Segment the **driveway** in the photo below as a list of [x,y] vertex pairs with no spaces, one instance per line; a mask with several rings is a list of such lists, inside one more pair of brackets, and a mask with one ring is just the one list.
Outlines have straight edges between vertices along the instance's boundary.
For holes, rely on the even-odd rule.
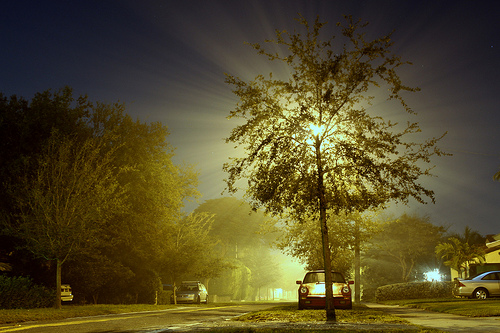
[[407,320],[413,324],[445,331],[450,332],[500,332],[500,318],[496,317],[466,317],[462,316],[428,311],[420,309],[411,308],[400,306],[395,306],[369,303],[365,303],[368,307],[380,310],[385,312]]

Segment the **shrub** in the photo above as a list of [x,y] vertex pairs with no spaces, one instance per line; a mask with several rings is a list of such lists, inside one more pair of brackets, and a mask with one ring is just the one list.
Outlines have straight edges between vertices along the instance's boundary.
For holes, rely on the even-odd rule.
[[12,277],[0,276],[0,308],[5,309],[14,309],[25,308],[23,309],[49,307],[53,305],[55,300],[55,291],[51,290],[39,285],[34,284],[29,277]]
[[419,282],[401,283],[382,286],[377,288],[375,297],[377,301],[395,300],[404,299],[437,298],[448,298],[452,296],[453,282],[449,281],[447,282]]
[[171,290],[163,290],[159,292],[158,293],[158,305],[162,305],[171,304],[171,300],[173,293],[173,291]]

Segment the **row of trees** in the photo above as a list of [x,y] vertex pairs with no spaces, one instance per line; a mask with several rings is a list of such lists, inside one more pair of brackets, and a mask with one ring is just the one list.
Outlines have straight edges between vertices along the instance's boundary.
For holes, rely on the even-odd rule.
[[[262,226],[273,222],[261,212],[250,213],[251,206],[233,197],[207,201],[189,215],[181,213],[184,200],[196,197],[196,174],[190,166],[179,167],[172,163],[173,150],[166,141],[168,130],[159,123],[147,124],[132,120],[124,111],[124,105],[92,103],[84,96],[74,100],[70,87],[54,93],[48,92],[37,94],[30,102],[16,96],[0,98],[1,172],[2,176],[1,191],[2,240],[0,251],[2,270],[12,269],[12,274],[30,275],[50,286],[60,284],[62,280],[72,283],[76,294],[94,302],[152,302],[155,290],[161,290],[161,283],[172,283],[186,277],[203,279],[208,285],[211,293],[235,299],[254,299],[262,288],[278,282],[281,276],[270,250],[278,235],[277,248],[303,262],[307,270],[323,266],[323,253],[316,216],[311,215],[294,224],[293,216],[280,219],[271,233],[262,233]],[[404,215],[396,219],[382,219],[374,213],[329,213],[328,226],[332,267],[349,275],[354,261],[356,280],[367,287],[416,279],[422,269],[439,265],[433,251],[449,266],[461,272],[471,258],[480,256],[484,238],[467,228],[463,236],[454,234],[445,241],[443,227],[433,226],[426,218]],[[56,274],[56,281],[43,280],[49,274]],[[364,293],[369,297],[370,289],[365,287]]]
[[[85,95],[74,99],[71,89],[67,87],[54,93],[49,91],[37,94],[29,101],[23,98],[0,96],[0,211],[2,226],[1,261],[10,263],[12,274],[30,275],[59,292],[55,305],[60,306],[60,293],[61,275],[67,282],[73,283],[75,292],[97,301],[100,296],[104,302],[150,301],[155,290],[161,289],[161,281],[169,282],[184,274],[199,272],[198,267],[204,267],[203,274],[207,278],[218,273],[215,254],[209,250],[212,244],[208,234],[213,218],[210,214],[204,213],[185,215],[182,211],[183,203],[197,196],[197,174],[191,166],[177,166],[172,163],[173,149],[167,142],[168,129],[160,123],[143,123],[127,115],[123,104],[92,103]],[[54,283],[43,279],[49,272],[55,275]]]
[[[355,280],[355,287],[363,286],[363,299],[373,299],[377,287],[389,284],[416,281],[422,281],[425,273],[436,268],[445,271],[449,268],[457,270],[461,275],[465,272],[469,263],[484,258],[485,238],[466,226],[463,235],[447,232],[448,227],[432,225],[429,217],[405,214],[396,218],[373,212],[362,214],[356,213],[332,215],[328,221],[330,245],[332,256],[331,266],[336,270]],[[308,271],[323,267],[322,244],[315,219],[309,219],[299,223],[280,222],[276,227],[282,232],[277,244],[278,248],[299,260]],[[359,302],[361,292],[358,288],[355,294]]]

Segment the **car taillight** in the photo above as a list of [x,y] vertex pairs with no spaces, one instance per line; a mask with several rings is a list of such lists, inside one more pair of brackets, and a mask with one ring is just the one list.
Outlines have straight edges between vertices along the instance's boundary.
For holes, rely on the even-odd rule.
[[458,287],[465,287],[465,286],[462,282],[458,281]]
[[308,288],[304,286],[301,286],[300,289],[300,293],[303,294],[307,294],[308,292]]

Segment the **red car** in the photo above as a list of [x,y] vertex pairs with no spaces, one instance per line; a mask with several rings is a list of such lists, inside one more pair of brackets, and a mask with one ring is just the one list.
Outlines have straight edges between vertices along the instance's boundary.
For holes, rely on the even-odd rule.
[[[316,308],[320,308],[324,309],[326,304],[325,285],[325,275],[324,270],[309,271],[306,274],[303,281],[296,281],[296,283],[300,285],[298,292],[298,309]],[[355,283],[352,281],[347,282],[341,272],[332,272],[332,284],[334,303],[334,308],[339,309],[352,309],[352,305],[351,290],[349,285]]]

